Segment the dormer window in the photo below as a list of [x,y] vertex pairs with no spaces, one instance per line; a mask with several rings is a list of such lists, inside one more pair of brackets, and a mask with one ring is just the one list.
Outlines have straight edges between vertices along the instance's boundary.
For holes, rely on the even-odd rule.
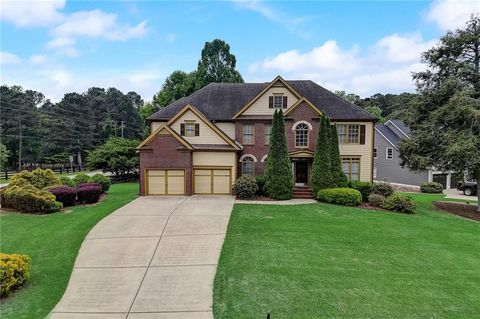
[[287,107],[287,96],[285,96],[282,94],[275,94],[269,97],[269,108],[281,109],[282,108],[286,109]]
[[190,137],[199,136],[199,130],[200,128],[199,123],[190,122],[180,123],[180,130],[181,136],[185,136]]

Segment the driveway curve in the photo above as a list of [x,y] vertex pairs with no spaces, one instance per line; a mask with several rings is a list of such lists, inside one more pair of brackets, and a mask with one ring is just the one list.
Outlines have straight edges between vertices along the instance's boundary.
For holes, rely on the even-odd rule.
[[62,318],[69,319],[78,318],[147,319],[212,318],[213,283],[219,256],[234,202],[234,196],[197,196],[185,197],[163,196],[138,198],[102,220],[89,233],[80,248],[66,292],[48,317],[55,319]]

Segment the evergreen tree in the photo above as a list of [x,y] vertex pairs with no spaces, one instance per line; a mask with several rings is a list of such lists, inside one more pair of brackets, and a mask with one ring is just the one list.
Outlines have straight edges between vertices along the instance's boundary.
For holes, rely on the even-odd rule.
[[312,168],[312,190],[315,197],[319,190],[332,187],[331,160],[331,153],[330,148],[331,142],[329,129],[326,118],[323,115],[319,124],[319,130]]
[[330,154],[332,182],[335,187],[347,187],[347,178],[343,172],[341,165],[341,161],[340,156],[338,140],[337,130],[335,125],[330,125],[329,119],[327,117],[327,122],[330,128],[330,149],[331,153]]
[[273,119],[270,144],[267,160],[265,175],[266,181],[265,186],[268,196],[274,199],[281,200],[289,199],[293,197],[293,174],[291,165],[291,161],[289,157],[285,130],[284,119],[282,110],[275,112]]

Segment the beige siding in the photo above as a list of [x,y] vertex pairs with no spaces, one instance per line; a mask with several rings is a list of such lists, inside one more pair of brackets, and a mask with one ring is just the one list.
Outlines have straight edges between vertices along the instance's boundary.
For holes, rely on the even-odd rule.
[[[275,109],[269,109],[269,96],[273,95],[277,93],[282,93],[288,97],[287,102],[287,109],[297,102],[299,100],[285,87],[272,87],[266,92],[253,104],[241,115],[269,115],[274,113]],[[283,111],[286,112],[285,108]]]
[[216,122],[215,125],[220,129],[229,137],[233,140],[235,140],[235,124],[231,122]]
[[232,167],[232,182],[233,184],[236,178],[237,160],[237,156],[235,152],[193,152],[193,166],[200,166],[217,167],[221,166],[226,167]]
[[193,121],[200,124],[200,136],[196,136],[190,137],[184,136],[185,140],[192,144],[219,144],[223,145],[228,144],[225,140],[220,137],[217,133],[206,124],[199,117],[189,110],[187,112],[174,122],[170,127],[180,135],[180,124],[186,121]]
[[338,122],[338,124],[355,124],[366,125],[365,136],[365,145],[355,144],[340,144],[339,147],[341,157],[348,156],[360,156],[360,177],[361,181],[371,181],[372,177],[372,166],[373,156],[372,152],[373,146],[373,123],[369,122]]
[[152,120],[151,125],[151,132],[153,132],[158,128],[161,126],[166,124],[166,122],[164,121],[155,121],[153,122]]

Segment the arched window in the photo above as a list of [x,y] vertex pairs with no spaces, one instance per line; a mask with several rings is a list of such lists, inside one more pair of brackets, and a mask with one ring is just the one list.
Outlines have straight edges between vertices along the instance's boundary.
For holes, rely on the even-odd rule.
[[249,156],[245,156],[242,160],[242,175],[245,176],[254,176],[254,160],[253,158]]
[[308,136],[309,128],[307,124],[305,123],[299,123],[295,128],[295,143],[296,147],[308,147]]

